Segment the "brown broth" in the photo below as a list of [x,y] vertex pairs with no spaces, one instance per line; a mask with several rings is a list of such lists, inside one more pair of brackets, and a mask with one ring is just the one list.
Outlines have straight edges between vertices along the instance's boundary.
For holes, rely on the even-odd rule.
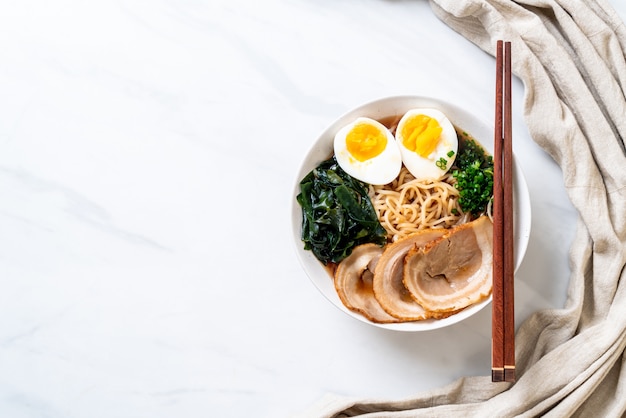
[[391,133],[395,135],[395,131],[398,124],[403,115],[392,115],[394,116],[389,116],[378,119],[378,122],[382,124],[386,127],[391,131]]

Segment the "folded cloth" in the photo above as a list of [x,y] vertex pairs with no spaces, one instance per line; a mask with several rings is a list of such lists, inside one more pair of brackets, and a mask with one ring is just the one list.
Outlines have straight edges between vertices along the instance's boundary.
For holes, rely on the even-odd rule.
[[491,383],[490,376],[463,378],[446,387],[426,392],[401,401],[373,400],[328,395],[306,412],[305,417],[424,417],[485,416],[619,417],[626,414],[626,269],[626,156],[624,139],[626,135],[626,28],[614,10],[603,0],[430,0],[434,13],[452,28],[493,56],[497,39],[512,41],[514,73],[525,83],[524,116],[531,136],[561,167],[568,196],[579,213],[575,237],[570,250],[571,273],[567,301],[563,309],[538,311],[522,324],[516,335],[517,383]]

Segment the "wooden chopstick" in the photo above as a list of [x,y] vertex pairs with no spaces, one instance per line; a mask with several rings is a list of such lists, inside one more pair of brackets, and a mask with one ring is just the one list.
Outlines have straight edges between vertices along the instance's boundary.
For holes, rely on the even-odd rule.
[[504,381],[515,382],[515,326],[514,303],[514,256],[513,193],[512,120],[511,81],[512,76],[511,63],[511,43],[506,41],[505,46],[504,99],[504,122],[503,137],[504,141],[503,148],[504,154],[503,159],[504,229],[503,251],[504,255],[504,277],[503,281],[504,295]]
[[503,42],[498,39],[496,47],[495,124],[494,133],[494,176],[492,213],[493,219],[493,274],[492,297],[492,382],[499,382],[504,381],[504,311],[503,274],[504,268],[503,243],[503,215],[502,152],[503,138],[502,134],[503,126]]
[[493,236],[492,339],[492,381],[497,382],[506,381],[515,382],[515,328],[514,305],[514,267],[512,169],[511,56],[511,43],[498,40],[496,46],[496,82],[494,148],[494,167]]

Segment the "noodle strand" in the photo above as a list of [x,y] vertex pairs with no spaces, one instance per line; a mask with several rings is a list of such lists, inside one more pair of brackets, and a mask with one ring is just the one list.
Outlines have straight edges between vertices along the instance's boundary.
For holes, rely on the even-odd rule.
[[383,226],[387,231],[394,242],[403,237],[423,229],[434,228],[449,228],[463,221],[465,216],[458,202],[459,194],[454,185],[456,181],[450,173],[446,174],[441,180],[416,180],[408,171],[406,167],[402,167],[400,174],[394,181],[386,185],[370,187],[370,196],[373,205]]

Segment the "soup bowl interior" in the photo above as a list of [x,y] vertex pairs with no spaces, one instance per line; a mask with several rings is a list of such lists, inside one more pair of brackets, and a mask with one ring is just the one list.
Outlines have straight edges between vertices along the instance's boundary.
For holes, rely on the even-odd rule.
[[[413,108],[434,108],[443,112],[455,126],[468,133],[479,142],[488,153],[493,154],[493,128],[470,113],[450,103],[434,98],[415,96],[394,96],[380,99],[361,105],[339,117],[315,140],[302,162],[296,177],[291,200],[292,232],[297,256],[306,274],[323,296],[340,310],[360,321],[382,328],[401,331],[425,331],[445,327],[461,321],[477,313],[491,303],[491,296],[447,318],[387,324],[374,323],[359,314],[347,309],[340,300],[335,289],[332,277],[326,267],[309,251],[304,249],[304,245],[301,239],[302,221],[302,211],[296,200],[300,180],[320,163],[332,156],[334,136],[338,130],[358,117],[363,116],[379,120],[401,115]],[[522,171],[514,159],[513,176],[514,221],[515,271],[519,268],[525,254],[530,234],[531,218],[531,209],[528,188]]]

